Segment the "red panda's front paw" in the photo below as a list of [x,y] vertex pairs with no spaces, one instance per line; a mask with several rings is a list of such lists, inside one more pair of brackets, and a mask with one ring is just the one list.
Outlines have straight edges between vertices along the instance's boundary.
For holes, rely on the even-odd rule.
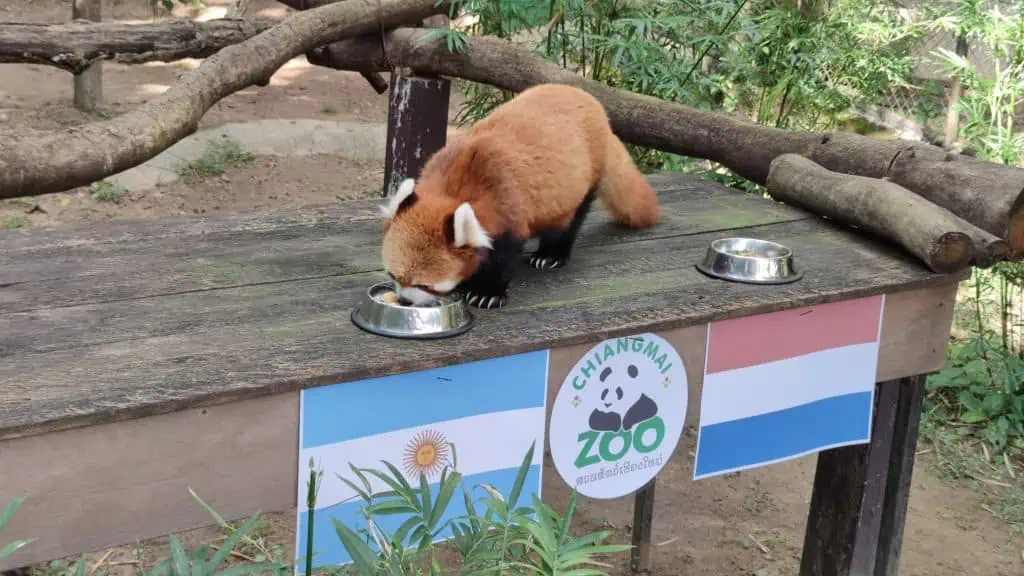
[[503,307],[507,302],[507,296],[492,296],[482,295],[468,291],[464,296],[468,305],[480,308],[490,309]]
[[567,260],[549,257],[539,257],[535,255],[530,258],[529,262],[532,267],[542,270],[552,270],[563,266]]

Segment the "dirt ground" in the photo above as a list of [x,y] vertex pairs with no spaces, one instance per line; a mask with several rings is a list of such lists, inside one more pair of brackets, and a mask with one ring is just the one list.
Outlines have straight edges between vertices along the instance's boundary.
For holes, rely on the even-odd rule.
[[[658,481],[652,573],[662,575],[796,574],[801,548],[815,460],[813,456],[724,478],[693,482],[691,465],[695,439],[688,435]],[[58,226],[117,218],[157,218],[170,214],[248,211],[337,202],[371,193],[383,181],[382,165],[323,155],[299,158],[259,158],[245,166],[195,181],[184,179],[142,194],[127,195],[114,202],[93,198],[88,187],[34,198],[0,202],[0,227]],[[990,512],[993,499],[1005,497],[1005,486],[957,482],[940,477],[934,453],[923,443],[913,486],[901,565],[904,576],[942,576],[949,575],[1008,576],[1024,574],[1024,534],[1021,527],[1000,521]],[[62,71],[42,66],[0,65],[0,132],[56,129],[121,114],[166,89],[195,62],[130,67],[108,64],[104,66],[104,107],[100,113],[86,114],[71,107],[71,77]],[[219,102],[204,118],[201,128],[260,118],[307,118],[385,122],[387,96],[377,95],[359,75],[314,68],[299,57],[276,74],[269,87],[248,89]],[[138,566],[150,566],[168,553],[166,537],[89,555],[91,564],[114,573],[132,574]],[[580,528],[607,528],[616,531],[615,540],[628,541],[632,512],[631,499],[603,503],[584,499],[576,519]],[[62,22],[70,16],[69,0],[0,1],[0,21]],[[258,539],[268,549],[280,548],[289,559],[294,541],[294,513],[268,515]],[[147,0],[107,0],[106,17],[137,21],[151,16]],[[568,491],[550,465],[545,473],[545,500],[564,508]],[[288,10],[272,0],[252,0],[250,14],[280,17]],[[216,541],[224,535],[214,527],[182,534],[186,545]],[[220,16],[226,0],[208,0],[210,17]],[[251,557],[260,553],[258,547],[240,552]],[[459,100],[453,94],[452,116]],[[624,563],[615,573],[626,573]]]

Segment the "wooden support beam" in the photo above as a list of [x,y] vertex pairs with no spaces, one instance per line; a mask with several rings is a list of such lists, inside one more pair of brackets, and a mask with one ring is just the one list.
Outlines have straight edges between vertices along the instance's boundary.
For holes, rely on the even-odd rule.
[[875,396],[875,406],[870,444],[836,448],[819,453],[812,494],[799,576],[869,576],[875,574],[876,557],[880,546],[881,529],[887,490],[890,457],[895,440],[898,401],[900,397],[900,380],[877,384]]
[[922,375],[900,380],[893,441],[881,521],[879,541],[875,564],[875,576],[897,576],[898,570],[918,439],[918,431],[925,393],[926,376]]
[[394,72],[390,88],[386,144],[383,196],[388,197],[405,178],[417,176],[428,158],[445,145],[450,95],[450,83],[449,79],[409,76]]
[[[95,111],[103,101],[102,88],[102,62],[96,62],[86,70],[73,76],[73,84],[74,94],[73,99],[75,108],[85,111]],[[72,19],[83,19],[99,23],[102,19],[102,8],[103,0],[73,0],[72,7]]]
[[650,553],[656,482],[656,477],[635,493],[634,514],[632,530],[631,570],[635,573],[648,571],[650,567]]

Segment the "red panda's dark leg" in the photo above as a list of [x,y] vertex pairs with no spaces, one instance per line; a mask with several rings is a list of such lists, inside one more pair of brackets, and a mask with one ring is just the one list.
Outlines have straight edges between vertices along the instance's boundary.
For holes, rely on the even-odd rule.
[[539,242],[538,249],[530,259],[530,265],[538,269],[548,270],[558,268],[566,264],[569,258],[580,229],[587,216],[596,197],[596,189],[591,189],[577,208],[569,226],[563,229],[545,231],[538,234]]
[[455,289],[462,292],[468,304],[482,308],[497,308],[506,305],[508,297],[508,288],[516,272],[521,259],[524,241],[516,238],[510,232],[499,236],[492,241],[493,248],[474,274]]

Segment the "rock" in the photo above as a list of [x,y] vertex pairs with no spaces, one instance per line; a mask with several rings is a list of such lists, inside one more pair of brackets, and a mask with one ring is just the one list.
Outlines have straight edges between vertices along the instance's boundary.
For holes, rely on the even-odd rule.
[[760,568],[762,569],[755,570],[752,574],[752,576],[779,576],[779,572],[777,568]]

